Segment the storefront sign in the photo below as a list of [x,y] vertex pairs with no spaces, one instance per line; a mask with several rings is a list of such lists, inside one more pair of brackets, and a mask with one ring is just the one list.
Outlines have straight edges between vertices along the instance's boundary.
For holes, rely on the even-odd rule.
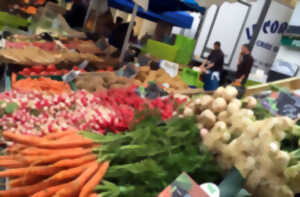
[[[261,68],[265,70],[269,70],[272,65],[275,58],[278,52],[282,35],[286,30],[288,26],[288,22],[293,12],[292,9],[284,5],[274,1],[272,1],[271,5],[268,12],[263,25],[259,33],[259,35],[252,51],[252,54],[255,60],[255,66]],[[256,24],[251,27],[246,28],[246,33],[249,43],[251,39],[253,34],[256,28]]]

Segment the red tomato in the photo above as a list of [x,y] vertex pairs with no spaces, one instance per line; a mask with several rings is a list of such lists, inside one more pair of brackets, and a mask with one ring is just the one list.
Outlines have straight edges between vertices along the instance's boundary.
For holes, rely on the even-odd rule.
[[53,64],[49,64],[47,67],[47,71],[51,72],[56,71],[56,66]]
[[66,74],[69,73],[69,70],[65,69],[63,69],[61,70],[62,74]]
[[22,72],[23,74],[21,75],[29,75],[31,71],[29,68],[24,68]]
[[39,74],[35,72],[32,72],[31,71],[30,76],[37,76]]
[[46,71],[42,71],[40,74],[40,75],[45,76],[46,76],[50,74]]
[[44,66],[40,65],[36,66],[33,66],[32,69],[33,72],[40,73],[44,70]]
[[62,75],[62,72],[60,70],[56,70],[58,71],[53,72],[53,75],[57,76]]
[[78,66],[74,66],[73,69],[74,70],[79,70]]

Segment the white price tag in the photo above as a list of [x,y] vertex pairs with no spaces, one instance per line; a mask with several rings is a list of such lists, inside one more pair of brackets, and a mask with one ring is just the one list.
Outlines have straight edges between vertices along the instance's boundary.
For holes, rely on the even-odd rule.
[[201,185],[200,184],[200,188],[204,190],[208,195],[210,197],[220,197],[220,191],[218,187],[219,186],[214,185],[216,184],[210,183],[206,183]]
[[176,63],[165,60],[162,60],[160,63],[160,67],[173,78],[177,76],[179,68],[179,65]]
[[68,83],[72,81],[78,77],[80,73],[80,71],[75,71],[73,70],[71,71],[65,75],[63,77],[63,81],[67,82]]
[[73,70],[68,73],[67,74],[63,76],[63,81],[67,82],[68,83],[72,81],[78,77],[81,71],[79,71],[85,69],[89,62],[86,59],[85,61],[81,63],[78,67],[80,70],[78,71]]
[[133,0],[134,2],[140,6],[146,11],[148,10],[149,4],[149,0]]

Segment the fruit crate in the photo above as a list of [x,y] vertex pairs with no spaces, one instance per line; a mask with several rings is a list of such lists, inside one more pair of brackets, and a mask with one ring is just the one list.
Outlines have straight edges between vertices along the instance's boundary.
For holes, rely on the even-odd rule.
[[[25,79],[29,77],[33,79],[37,79],[42,77],[51,78],[52,80],[63,81],[63,76],[59,75],[59,76],[50,75],[52,76],[39,76],[41,75],[35,76],[29,76],[19,75],[18,73],[16,81],[23,79]],[[6,76],[5,85],[5,89],[6,91],[10,91],[12,88],[11,80],[11,76],[6,75],[8,76]],[[75,91],[77,90],[76,86],[74,82],[70,82],[68,83],[70,86],[71,90]]]

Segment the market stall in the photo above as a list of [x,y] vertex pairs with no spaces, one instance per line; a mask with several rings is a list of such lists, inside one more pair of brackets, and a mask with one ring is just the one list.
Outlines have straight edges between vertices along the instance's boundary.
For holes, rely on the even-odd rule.
[[[202,89],[201,71],[169,61],[159,61],[150,55],[142,55],[120,68],[116,68],[111,65],[104,65],[101,56],[102,52],[93,41],[78,37],[64,36],[57,31],[58,35],[47,34],[25,35],[14,34],[6,37],[4,46],[0,51],[1,67],[5,67],[4,72],[5,90],[0,93],[0,143],[1,147],[0,160],[0,178],[4,178],[6,186],[0,193],[4,197],[97,197],[131,197],[135,196],[150,197],[200,197],[293,197],[300,192],[299,187],[300,170],[299,151],[300,127],[299,118],[300,108],[299,83],[298,79],[290,79],[290,85],[268,84],[269,92],[265,94],[266,86],[259,86],[248,89],[245,96],[241,93],[240,88],[230,85],[207,92]],[[194,7],[192,3],[185,5]]]

